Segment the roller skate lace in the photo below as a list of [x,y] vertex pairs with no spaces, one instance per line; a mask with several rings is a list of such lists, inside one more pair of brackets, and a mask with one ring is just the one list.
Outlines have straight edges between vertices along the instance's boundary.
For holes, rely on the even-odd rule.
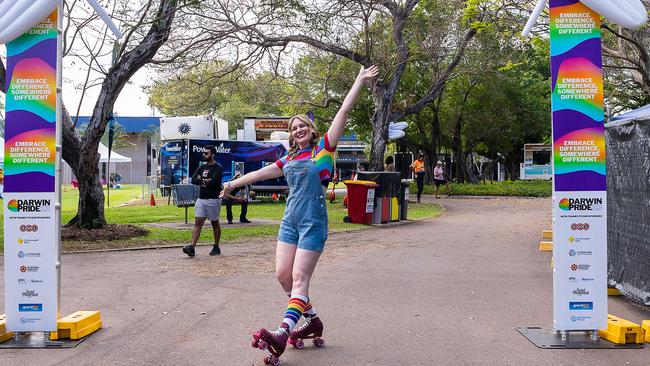
[[306,330],[311,324],[312,321],[311,318],[306,318],[304,323],[294,331],[299,334],[300,334]]
[[280,336],[286,335],[287,336],[289,335],[289,331],[285,328],[283,327],[279,327],[277,330],[270,332],[272,334],[279,337]]

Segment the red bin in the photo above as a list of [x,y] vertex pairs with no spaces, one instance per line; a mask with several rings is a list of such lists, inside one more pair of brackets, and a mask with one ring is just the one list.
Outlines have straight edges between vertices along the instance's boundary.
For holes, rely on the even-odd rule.
[[375,188],[380,187],[375,182],[359,180],[346,180],[344,182],[347,188],[348,206],[348,216],[351,222],[361,224],[371,225],[374,208]]

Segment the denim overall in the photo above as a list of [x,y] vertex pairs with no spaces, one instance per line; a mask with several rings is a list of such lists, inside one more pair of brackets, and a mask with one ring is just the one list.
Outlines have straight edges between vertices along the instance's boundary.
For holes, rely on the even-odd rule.
[[300,160],[288,161],[283,168],[284,175],[287,180],[290,192],[286,205],[285,213],[280,226],[279,235],[279,240],[289,244],[297,244],[298,248],[302,249],[322,252],[328,233],[328,225],[327,208],[319,173],[314,160],[314,149],[312,149],[312,158],[308,160]]

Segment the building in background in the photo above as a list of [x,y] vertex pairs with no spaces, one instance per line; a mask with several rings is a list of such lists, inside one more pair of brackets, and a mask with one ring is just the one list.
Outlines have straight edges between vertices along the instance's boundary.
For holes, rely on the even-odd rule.
[[[160,117],[128,117],[116,116],[115,120],[121,126],[123,134],[120,141],[114,142],[113,151],[126,157],[131,158],[131,164],[110,162],[110,173],[116,173],[120,175],[122,179],[120,183],[125,184],[140,184],[143,178],[158,175],[158,155],[160,147]],[[75,178],[69,166],[64,163],[63,176],[63,184],[69,184]],[[88,124],[90,117],[84,116],[80,116],[76,127],[81,130]],[[107,180],[106,172],[108,167],[106,163],[100,163],[100,173],[103,178]]]
[[539,179],[548,180],[552,178],[551,152],[552,148],[551,144],[537,143],[524,144],[524,162],[520,164],[520,179],[525,180]]
[[237,131],[236,139],[239,141],[266,141],[275,140],[279,138],[272,138],[273,132],[284,133],[288,140],[288,134],[286,134],[290,117],[276,117],[270,116],[268,117],[244,117],[244,128]]
[[348,179],[352,176],[352,172],[356,171],[361,164],[367,171],[368,167],[368,160],[366,154],[367,145],[364,141],[359,141],[356,134],[342,136],[337,147],[336,169],[341,172],[341,179]]

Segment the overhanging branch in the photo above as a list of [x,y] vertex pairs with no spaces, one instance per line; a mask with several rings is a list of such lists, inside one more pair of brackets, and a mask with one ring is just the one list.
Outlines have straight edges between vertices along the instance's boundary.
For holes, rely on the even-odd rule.
[[477,31],[473,29],[468,30],[460,45],[458,50],[451,63],[447,67],[443,73],[422,98],[412,105],[401,110],[393,113],[389,117],[389,121],[399,121],[407,115],[416,113],[429,104],[443,91],[446,81],[450,78],[453,71],[460,62],[464,54],[466,48],[472,38],[476,35]]

